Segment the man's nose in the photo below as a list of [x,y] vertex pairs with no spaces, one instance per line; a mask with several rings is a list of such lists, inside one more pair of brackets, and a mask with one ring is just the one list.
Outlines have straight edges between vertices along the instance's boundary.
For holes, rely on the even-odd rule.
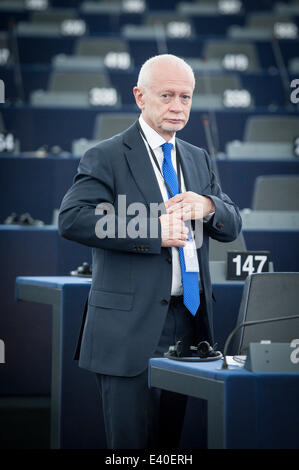
[[174,97],[171,103],[170,111],[171,110],[173,112],[179,113],[183,111],[183,108],[180,97],[178,96],[179,97]]

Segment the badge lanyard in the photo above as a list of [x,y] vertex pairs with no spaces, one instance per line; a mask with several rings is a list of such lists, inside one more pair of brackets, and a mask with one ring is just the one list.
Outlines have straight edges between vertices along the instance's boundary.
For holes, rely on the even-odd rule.
[[[191,221],[185,221],[185,223],[189,229],[188,238],[185,247],[183,247],[185,261],[185,265],[186,271],[193,272],[199,272],[199,268],[198,261],[196,254],[195,244],[191,228]],[[148,146],[152,157],[163,179],[169,193],[172,198],[173,196],[168,184],[165,179],[153,150],[149,144],[145,135],[138,121],[137,126],[141,134]],[[181,193],[181,183],[180,160],[178,152],[176,148],[176,153],[177,173],[178,177],[179,193]]]
[[[157,168],[163,179],[169,193],[172,198],[173,196],[168,184],[165,179],[158,162],[155,154],[153,150],[149,144],[147,139],[138,121],[137,125],[140,132],[142,136],[146,142],[149,148],[152,157]],[[176,148],[176,153],[177,173],[178,177],[179,193],[181,193],[181,181],[180,160],[179,155],[177,150]]]

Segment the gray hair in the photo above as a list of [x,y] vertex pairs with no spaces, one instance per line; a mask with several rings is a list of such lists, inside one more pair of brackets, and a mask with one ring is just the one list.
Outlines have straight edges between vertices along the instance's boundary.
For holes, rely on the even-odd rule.
[[153,65],[165,62],[171,63],[176,66],[185,69],[190,75],[192,79],[195,87],[195,79],[193,70],[189,64],[183,59],[171,54],[160,54],[162,55],[157,55],[150,58],[143,64],[139,72],[137,86],[145,88],[150,86],[151,78],[151,72]]

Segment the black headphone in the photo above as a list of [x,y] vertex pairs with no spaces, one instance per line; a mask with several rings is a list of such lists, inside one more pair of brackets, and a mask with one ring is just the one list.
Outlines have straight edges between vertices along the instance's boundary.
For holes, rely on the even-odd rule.
[[207,341],[202,341],[196,346],[188,346],[181,341],[177,341],[177,342],[174,346],[170,346],[168,352],[164,353],[164,357],[170,359],[179,361],[198,362],[202,362],[219,360],[223,357],[221,352],[215,350],[216,344],[212,348]]

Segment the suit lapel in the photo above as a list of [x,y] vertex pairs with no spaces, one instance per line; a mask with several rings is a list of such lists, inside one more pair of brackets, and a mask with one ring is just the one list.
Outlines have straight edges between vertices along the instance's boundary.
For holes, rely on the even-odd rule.
[[177,147],[177,151],[179,152],[180,160],[181,165],[186,189],[188,191],[198,192],[198,181],[196,177],[197,173],[197,169],[195,165],[194,160],[191,153],[187,150],[181,141],[177,139],[176,143]]
[[198,194],[204,194],[205,189],[209,183],[206,179],[206,174],[204,171],[200,171],[200,165],[204,163],[201,161],[200,154],[195,156],[184,143],[184,142],[177,138],[176,145],[177,143],[177,149],[179,152],[180,159],[185,185],[187,191],[192,191]]
[[135,123],[124,135],[125,155],[133,177],[140,191],[143,195],[148,204],[153,203],[163,203],[163,199],[156,176],[145,145],[136,125]]

